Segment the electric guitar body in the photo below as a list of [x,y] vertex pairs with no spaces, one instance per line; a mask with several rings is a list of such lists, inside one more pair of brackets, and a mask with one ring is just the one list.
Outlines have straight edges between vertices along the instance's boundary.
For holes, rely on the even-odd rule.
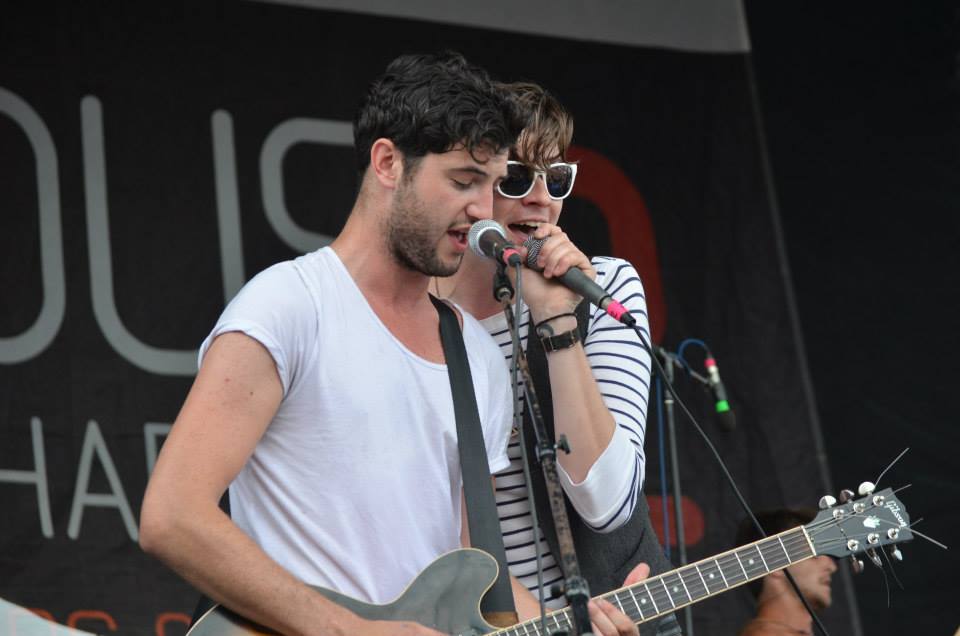
[[[497,629],[485,622],[479,612],[479,601],[495,580],[499,570],[496,560],[484,552],[474,549],[461,549],[443,555],[422,570],[398,598],[389,604],[379,605],[362,602],[328,589],[315,587],[323,596],[368,620],[412,621],[448,634],[461,634],[465,636],[479,636]],[[221,606],[216,606],[202,616],[186,636],[244,636],[276,634]]]

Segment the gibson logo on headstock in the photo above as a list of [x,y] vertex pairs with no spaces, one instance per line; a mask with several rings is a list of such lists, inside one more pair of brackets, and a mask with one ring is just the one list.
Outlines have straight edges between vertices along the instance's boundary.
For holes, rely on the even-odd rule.
[[888,501],[885,503],[885,507],[890,510],[892,514],[896,517],[899,523],[901,528],[907,526],[908,524],[900,513],[901,509],[899,503],[895,501]]

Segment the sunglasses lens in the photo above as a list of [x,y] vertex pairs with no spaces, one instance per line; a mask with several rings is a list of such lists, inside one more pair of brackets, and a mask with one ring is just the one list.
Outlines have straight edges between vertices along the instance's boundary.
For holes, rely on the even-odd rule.
[[550,196],[557,199],[566,197],[571,192],[574,181],[574,171],[571,165],[567,164],[552,165],[548,170],[546,176],[547,189]]
[[509,197],[520,197],[526,195],[531,188],[533,177],[533,173],[527,166],[517,163],[509,163],[507,169],[507,176],[499,183],[498,188],[503,195]]

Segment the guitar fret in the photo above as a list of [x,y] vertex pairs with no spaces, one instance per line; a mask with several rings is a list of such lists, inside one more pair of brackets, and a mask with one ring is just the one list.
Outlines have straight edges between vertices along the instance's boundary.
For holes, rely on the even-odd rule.
[[[686,585],[683,579],[681,569],[663,574],[662,578],[668,585],[669,590],[668,594],[674,607],[685,604],[692,600],[687,590]],[[686,600],[682,597],[686,593]]]
[[708,591],[710,595],[714,594],[718,591],[726,589],[725,581],[718,579],[717,575],[719,572],[721,579],[723,575],[716,561],[703,563],[703,571],[705,572],[709,582],[713,583],[714,587],[710,587],[708,582]]
[[647,596],[650,600],[654,607],[655,612],[659,614],[660,611],[652,594],[646,582],[644,582],[643,585],[647,592]]
[[622,604],[619,598],[619,594],[613,594],[612,597],[619,609],[622,613],[627,614],[627,613]]
[[667,595],[667,598],[673,608],[676,608],[676,605],[666,585],[665,580],[661,576],[660,581]]
[[[767,569],[765,563],[762,558],[758,561],[754,553],[755,549],[759,553],[759,544],[736,551],[740,560],[741,566],[745,569],[745,573],[747,580],[751,580],[769,573],[769,569]],[[739,552],[743,552],[742,556]]]
[[799,527],[799,532],[804,541],[804,549],[809,550],[808,554],[803,555],[813,557],[816,553],[813,544],[804,526]]
[[636,606],[641,618],[645,618],[642,610],[634,594],[632,589],[628,588],[627,591],[628,591],[635,606]]
[[772,572],[777,569],[790,565],[790,560],[784,549],[778,537],[774,537],[760,546],[760,552],[768,571]]
[[710,594],[710,590],[705,579],[704,578],[699,566],[695,564],[694,566],[703,584],[706,594],[708,595]]
[[765,558],[764,557],[762,550],[758,544],[756,548],[762,562],[766,571],[770,573],[770,569]]
[[729,587],[726,577],[720,564],[718,559],[714,559],[714,563],[715,563],[723,580],[724,586]]
[[781,547],[788,562],[788,563],[792,563],[793,562],[790,558],[789,552],[787,550],[785,545],[784,544],[780,535],[778,535],[777,538]]
[[750,578],[748,574],[738,553],[735,550],[733,553],[741,570],[743,573],[745,580],[749,580]]
[[693,599],[687,586],[683,578],[683,570],[678,571],[678,576],[687,596],[689,602],[693,600]]

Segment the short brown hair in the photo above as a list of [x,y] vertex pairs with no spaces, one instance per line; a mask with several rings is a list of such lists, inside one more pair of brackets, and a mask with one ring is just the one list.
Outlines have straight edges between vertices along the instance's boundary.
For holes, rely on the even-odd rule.
[[561,160],[566,160],[566,153],[571,143],[573,132],[573,118],[554,96],[541,86],[530,82],[514,82],[500,85],[516,103],[526,123],[514,150],[519,159],[538,167],[545,168],[559,156]]

